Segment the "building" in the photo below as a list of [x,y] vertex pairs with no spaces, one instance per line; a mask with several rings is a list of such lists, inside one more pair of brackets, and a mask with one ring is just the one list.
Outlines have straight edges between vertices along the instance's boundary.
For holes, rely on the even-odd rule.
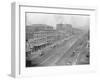
[[56,30],[59,31],[70,34],[72,33],[72,25],[70,24],[57,24],[56,26]]

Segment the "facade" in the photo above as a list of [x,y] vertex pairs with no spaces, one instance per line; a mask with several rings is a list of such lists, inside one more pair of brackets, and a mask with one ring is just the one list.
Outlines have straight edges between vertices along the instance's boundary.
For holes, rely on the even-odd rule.
[[65,33],[72,33],[72,25],[70,24],[57,24],[56,27],[57,30],[60,31],[61,31]]

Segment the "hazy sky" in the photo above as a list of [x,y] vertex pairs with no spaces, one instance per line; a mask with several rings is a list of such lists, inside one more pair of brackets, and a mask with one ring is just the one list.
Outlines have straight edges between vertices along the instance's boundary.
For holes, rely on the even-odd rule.
[[35,13],[27,13],[26,18],[26,23],[27,25],[38,24],[45,24],[50,25],[56,27],[57,22],[58,23],[71,24],[72,24],[72,27],[78,28],[85,29],[85,30],[89,28],[89,23],[90,25],[89,21],[89,19],[90,21],[89,16],[75,15],[65,15],[53,14],[49,14]]

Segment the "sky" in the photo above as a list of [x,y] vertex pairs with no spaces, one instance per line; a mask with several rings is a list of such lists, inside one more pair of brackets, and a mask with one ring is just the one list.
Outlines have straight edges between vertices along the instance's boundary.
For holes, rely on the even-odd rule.
[[77,15],[64,15],[54,14],[50,14],[36,13],[27,13],[26,16],[26,25],[39,24],[45,24],[53,26],[55,28],[56,28],[56,24],[62,23],[65,24],[70,24],[73,26],[71,27],[83,29],[85,30],[88,30],[89,28],[90,21],[89,16]]

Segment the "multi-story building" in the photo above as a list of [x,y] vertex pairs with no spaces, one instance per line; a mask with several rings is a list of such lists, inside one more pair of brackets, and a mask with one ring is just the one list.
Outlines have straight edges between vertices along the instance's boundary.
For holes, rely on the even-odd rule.
[[59,31],[69,34],[73,33],[72,32],[72,25],[70,24],[57,24],[56,26],[56,30]]
[[[57,26],[56,30],[54,29],[52,28],[54,27],[46,26],[41,25],[43,26],[38,26],[38,30],[36,26],[35,25],[36,28],[33,32],[33,30],[29,30],[31,31],[30,36],[32,37],[28,39],[28,43],[30,44],[30,48],[32,48],[36,46],[39,46],[47,44],[52,44],[56,42],[56,41],[60,41],[58,40],[65,38],[63,37],[67,37],[65,36],[71,34],[72,28],[73,27],[69,24],[57,24]],[[29,28],[31,29],[33,27]]]

